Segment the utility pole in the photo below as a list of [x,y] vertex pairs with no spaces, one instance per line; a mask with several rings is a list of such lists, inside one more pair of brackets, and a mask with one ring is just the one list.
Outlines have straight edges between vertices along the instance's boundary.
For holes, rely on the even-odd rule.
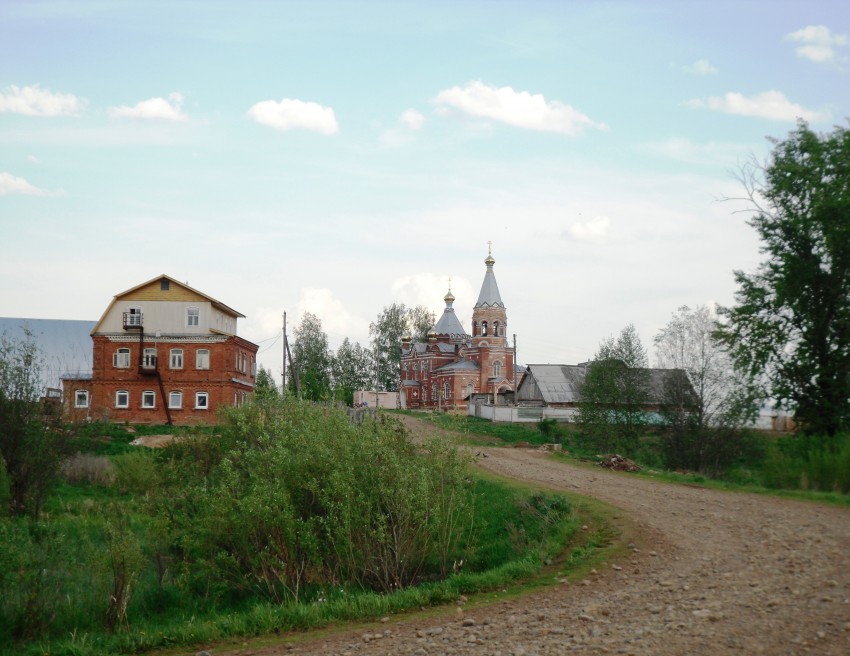
[[286,362],[288,346],[287,342],[286,325],[286,310],[283,313],[283,325],[282,329],[283,333],[283,347],[282,351],[283,355],[282,380],[281,396],[285,398],[286,390]]

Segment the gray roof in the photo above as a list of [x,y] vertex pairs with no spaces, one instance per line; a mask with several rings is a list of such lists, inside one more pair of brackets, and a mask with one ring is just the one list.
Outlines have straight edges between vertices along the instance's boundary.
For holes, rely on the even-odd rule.
[[443,314],[434,326],[433,331],[439,335],[465,335],[467,334],[458,318],[451,304],[448,302]]
[[505,307],[501,299],[498,287],[493,270],[493,266],[494,260],[490,257],[485,261],[487,268],[478,299],[475,305],[476,308],[481,307]]
[[[531,364],[527,367],[526,372],[519,384],[518,397],[522,398],[524,387],[527,394],[529,385],[536,385],[542,399],[547,404],[555,404],[576,403],[580,402],[580,389],[588,369],[588,365]],[[649,403],[660,403],[663,398],[664,383],[666,378],[674,371],[684,376],[684,371],[665,369],[647,369],[649,376]],[[530,376],[529,382],[525,381]]]
[[81,374],[90,375],[92,370],[92,340],[90,334],[96,323],[95,321],[35,319],[29,318],[0,318],[0,334],[9,339],[21,340],[25,338],[25,330],[29,331],[43,359],[42,376],[42,386],[57,388],[61,386],[60,379],[65,374]]
[[475,371],[479,370],[479,365],[473,361],[467,360],[460,360],[460,361],[451,363],[435,369],[436,372],[461,371],[464,370],[473,370]]

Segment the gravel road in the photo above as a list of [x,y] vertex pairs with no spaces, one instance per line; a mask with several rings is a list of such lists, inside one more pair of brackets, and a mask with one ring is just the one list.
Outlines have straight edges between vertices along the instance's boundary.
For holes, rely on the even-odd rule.
[[524,656],[558,654],[710,655],[725,654],[829,654],[850,655],[850,510],[750,494],[724,492],[655,482],[627,474],[574,466],[530,449],[480,448],[479,465],[496,473],[601,499],[623,510],[640,527],[641,546],[617,563],[612,562],[581,584],[562,584],[537,593],[485,606],[468,606],[441,616],[401,618],[324,636],[319,640],[253,648],[248,644],[230,654],[273,656],[284,654],[395,655],[470,654],[496,656]]

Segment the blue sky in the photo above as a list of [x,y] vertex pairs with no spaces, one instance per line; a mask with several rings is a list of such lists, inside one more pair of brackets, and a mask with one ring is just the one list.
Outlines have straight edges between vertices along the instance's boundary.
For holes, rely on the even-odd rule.
[[0,316],[97,320],[115,294],[165,272],[244,312],[239,334],[262,345],[261,363],[280,371],[279,329],[284,308],[292,327],[304,310],[319,314],[334,349],[346,336],[366,344],[369,324],[392,301],[427,305],[439,314],[450,276],[459,316],[468,330],[491,240],[495,270],[522,362],[579,362],[592,356],[601,339],[634,322],[646,345],[679,305],[733,302],[733,269],[751,270],[759,262],[758,243],[739,202],[718,200],[742,195],[734,173],[752,156],[762,161],[769,151],[768,136],[783,138],[801,117],[822,132],[850,117],[850,4],[843,2],[245,2],[22,2],[0,3]]

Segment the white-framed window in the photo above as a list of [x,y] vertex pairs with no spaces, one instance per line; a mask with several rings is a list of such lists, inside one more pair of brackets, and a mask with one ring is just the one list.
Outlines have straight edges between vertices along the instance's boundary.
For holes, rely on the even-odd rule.
[[431,396],[432,400],[437,400],[437,386],[435,382],[431,387]]
[[183,349],[170,349],[170,369],[183,369]]
[[127,311],[125,314],[124,322],[126,326],[142,326],[142,311],[140,307],[128,307]]
[[468,383],[467,386],[467,398],[471,397],[474,392],[474,387],[473,383]]
[[198,349],[196,352],[196,369],[206,370],[210,368],[210,349]]
[[493,373],[494,377],[501,377],[502,367],[502,366],[501,362],[497,361],[493,363]]
[[155,408],[155,403],[156,395],[153,390],[144,390],[141,395],[141,408]]
[[129,408],[129,392],[126,390],[118,390],[115,394],[115,408]]
[[75,408],[87,408],[89,405],[89,394],[88,390],[75,390],[74,405]]
[[448,400],[451,396],[451,389],[450,384],[447,380],[444,384],[443,389],[443,398]]
[[257,369],[256,362],[254,356],[250,356],[250,374],[252,377],[256,377]]
[[169,408],[176,409],[182,408],[182,400],[183,396],[182,392],[178,391],[173,391],[169,393]]
[[209,396],[208,392],[201,391],[203,392],[196,392],[195,397],[195,409],[203,410],[207,410],[209,407]]
[[200,312],[198,307],[188,307],[186,310],[186,323],[187,327],[195,327],[199,326],[199,314]]
[[155,369],[157,365],[157,348],[145,348],[143,354],[142,367],[146,369]]
[[118,368],[130,368],[130,348],[119,348],[113,355],[113,367]]

